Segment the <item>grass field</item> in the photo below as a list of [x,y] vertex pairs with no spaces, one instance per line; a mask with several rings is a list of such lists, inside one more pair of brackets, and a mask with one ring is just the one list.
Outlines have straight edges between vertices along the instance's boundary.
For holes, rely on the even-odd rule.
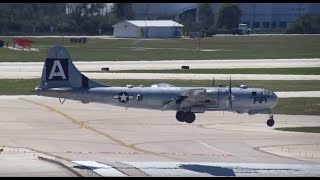
[[293,127],[277,128],[274,129],[278,130],[287,131],[302,132],[316,133],[320,133],[320,126],[315,126],[317,127]]
[[311,68],[246,68],[226,69],[174,69],[154,70],[125,70],[113,71],[111,72],[128,73],[182,73],[203,74],[282,74],[303,75],[320,75],[320,67],[313,67]]
[[[86,44],[71,44],[68,38],[28,38],[35,41],[34,47],[41,50],[38,52],[16,51],[5,48],[0,48],[1,57],[0,62],[24,62],[43,61],[48,47],[57,44],[66,46],[70,53],[73,61],[99,61],[158,60],[179,60],[188,59],[192,60],[205,59],[257,59],[300,58],[320,58],[320,36],[306,35],[308,36],[217,36],[200,40],[200,49],[218,50],[216,51],[197,51],[198,41],[195,39],[174,39],[152,40],[113,39],[89,39]],[[1,38],[2,40],[11,42],[11,38]],[[153,49],[142,49],[144,48],[155,48]]]
[[[319,81],[264,81],[252,80],[248,81],[236,80],[232,82],[232,86],[238,86],[241,84],[245,84],[249,87],[256,87],[268,89],[274,91],[320,91],[320,85]],[[110,80],[102,79],[97,81],[104,83],[109,84],[113,86],[124,86],[130,84],[136,86],[143,85],[148,86],[159,83],[164,82],[169,83],[176,86],[193,87],[208,87],[212,86],[212,81],[208,80],[146,80],[132,79],[134,80],[126,79],[114,79]],[[14,79],[16,80],[8,79],[0,79],[0,95],[16,95],[20,94],[27,95],[34,94],[34,88],[39,85],[40,79]],[[228,86],[229,81],[223,80],[215,80],[215,85],[220,84],[224,86]]]
[[272,113],[277,114],[299,115],[320,115],[320,98],[279,98],[279,102],[276,107],[275,106],[272,110]]

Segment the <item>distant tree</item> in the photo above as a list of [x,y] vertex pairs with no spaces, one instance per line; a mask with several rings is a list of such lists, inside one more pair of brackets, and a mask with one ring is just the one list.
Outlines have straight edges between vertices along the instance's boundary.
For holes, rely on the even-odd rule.
[[121,21],[127,19],[127,20],[131,20],[134,19],[134,13],[132,8],[132,4],[130,3],[114,3],[112,10],[112,13],[114,17],[117,21]]
[[[44,32],[48,32],[50,30],[50,26],[53,26],[58,20],[62,20],[58,17],[62,14],[64,14],[65,8],[65,4],[61,3],[5,3],[0,5],[0,19],[1,27],[7,31],[12,32],[19,32],[24,31],[28,33]],[[4,32],[3,30],[0,32]]]
[[60,33],[78,33],[80,28],[79,27],[75,20],[70,17],[65,15],[65,16],[60,17],[63,18],[59,21],[58,21],[54,24],[55,28],[55,30],[59,32]]
[[196,18],[196,14],[197,10],[195,9],[192,9],[185,11],[178,15],[177,20],[176,18],[177,22],[178,22],[184,25],[183,31],[186,32],[191,32],[198,31],[197,25],[195,25]]
[[60,24],[60,31],[64,30],[63,29],[67,30],[69,29],[64,26],[69,23],[75,26],[76,26],[73,31],[85,34],[93,34],[98,32],[99,21],[98,23],[97,20],[99,20],[102,15],[101,14],[101,9],[103,8],[103,4],[101,3],[81,3],[76,6],[74,12],[72,12],[69,16],[70,20],[69,20],[64,24]]
[[315,17],[309,15],[305,15],[298,19],[290,25],[289,26],[286,31],[286,33],[307,34],[311,34],[320,33],[320,18],[319,16]]
[[103,7],[103,3],[81,3],[81,4],[78,9],[80,12],[81,16],[87,17],[96,16],[100,16],[101,14],[101,10],[104,6]]
[[28,34],[30,35],[40,33],[53,33],[57,32],[61,33],[80,34],[78,33],[89,34],[98,34],[100,29],[103,31],[110,31],[111,23],[111,19],[109,15],[104,16],[100,15],[105,4],[101,3],[79,3],[75,6],[75,10],[70,14],[65,14],[66,3],[2,3],[0,6],[0,35],[13,35]]
[[237,4],[227,3],[223,3],[219,9],[217,17],[217,27],[221,28],[232,29],[237,27],[240,22],[241,14],[242,14],[241,10]]
[[214,14],[210,5],[210,3],[199,3],[198,5],[199,13],[198,17],[199,19],[199,27],[201,31],[208,31],[211,26],[214,25]]
[[8,3],[2,3],[0,7],[0,25],[1,23],[0,30],[1,34],[7,34],[8,30],[8,24],[10,21],[9,9],[10,7]]

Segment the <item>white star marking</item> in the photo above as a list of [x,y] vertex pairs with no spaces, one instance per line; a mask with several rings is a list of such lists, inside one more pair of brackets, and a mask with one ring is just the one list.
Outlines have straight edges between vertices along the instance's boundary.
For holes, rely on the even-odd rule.
[[123,92],[121,96],[118,97],[120,97],[120,101],[126,102],[128,97],[129,96],[126,96],[124,92]]

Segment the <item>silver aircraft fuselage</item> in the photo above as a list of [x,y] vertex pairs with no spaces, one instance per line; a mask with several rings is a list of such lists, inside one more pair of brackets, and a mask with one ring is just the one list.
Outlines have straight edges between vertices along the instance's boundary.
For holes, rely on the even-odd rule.
[[259,113],[268,113],[270,118],[267,122],[267,126],[273,126],[274,122],[271,110],[277,104],[278,98],[272,91],[258,88],[249,88],[244,85],[237,87],[231,87],[231,76],[230,78],[229,87],[176,87],[166,83],[155,84],[150,87],[145,87],[141,86],[135,87],[128,85],[125,87],[114,87],[108,84],[104,84],[90,79],[81,73],[72,62],[71,58],[66,48],[58,45],[49,48],[47,54],[44,64],[41,77],[40,85],[34,89],[37,95],[66,99],[77,100],[86,103],[94,102],[98,103],[102,103],[129,108],[155,109],[164,111],[168,110],[172,110],[176,111],[176,119],[181,122],[192,123],[196,118],[195,113],[203,113],[206,111],[230,111],[238,113],[258,114]]
[[[130,108],[137,108],[162,110],[164,106],[178,96],[184,91],[190,89],[195,89],[195,87],[131,87],[100,87],[85,89],[63,88],[54,88],[42,90],[41,88],[36,88],[36,94],[44,96],[63,98],[81,101],[81,102],[86,103],[95,102],[108,104]],[[194,112],[215,111],[219,110],[232,111],[239,113],[247,113],[251,114],[264,113],[268,113],[277,103],[278,98],[274,93],[268,90],[257,88],[242,88],[232,87],[232,108],[229,104],[228,93],[228,87],[196,87],[207,91],[203,99],[199,99],[197,103],[192,105],[190,111]],[[176,111],[181,110],[185,110],[180,106],[175,106],[167,110],[172,110]]]

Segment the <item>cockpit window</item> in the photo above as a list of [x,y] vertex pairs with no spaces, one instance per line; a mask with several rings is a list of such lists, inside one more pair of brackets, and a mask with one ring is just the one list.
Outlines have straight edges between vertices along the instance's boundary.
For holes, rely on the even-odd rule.
[[252,92],[252,96],[256,96],[258,94],[256,92]]

